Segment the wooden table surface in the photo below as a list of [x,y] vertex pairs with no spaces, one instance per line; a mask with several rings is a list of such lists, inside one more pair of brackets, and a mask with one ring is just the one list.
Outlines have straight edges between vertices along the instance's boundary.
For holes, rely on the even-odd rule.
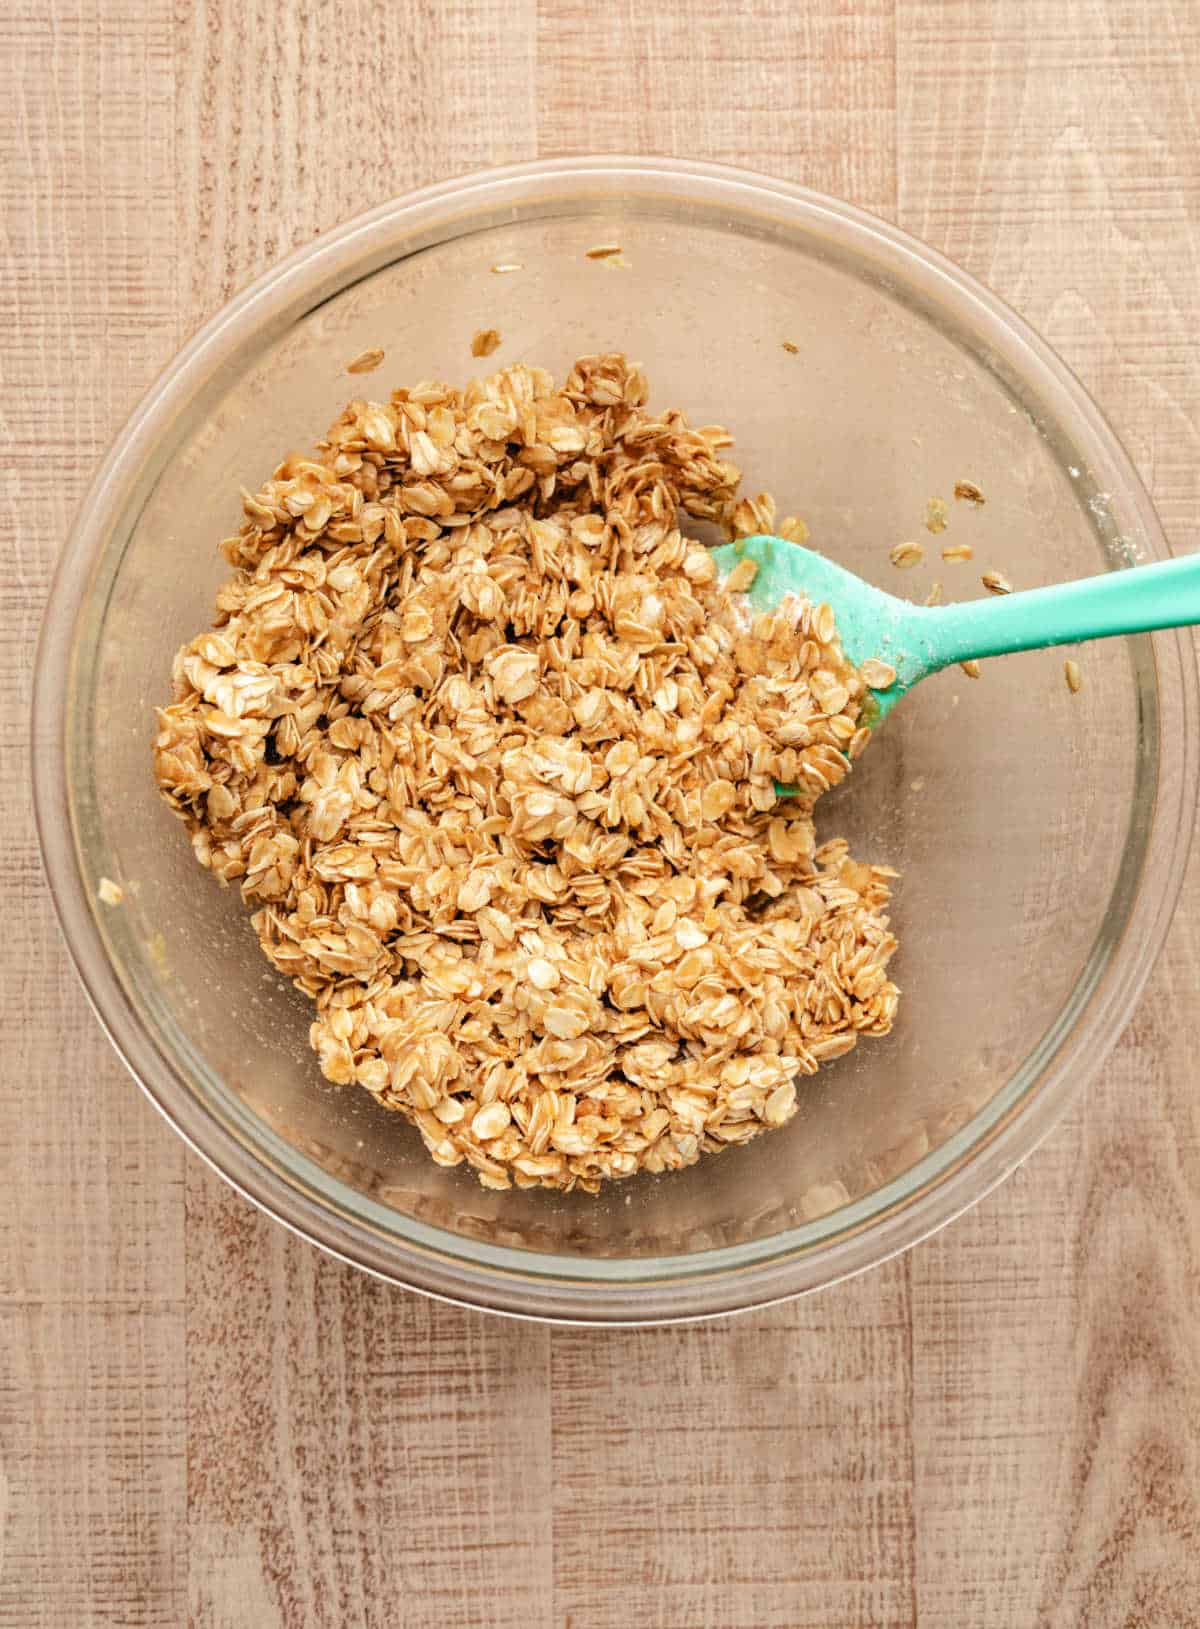
[[31,650],[54,559],[93,464],[144,387],[198,323],[278,256],[370,203],[468,168],[545,154],[617,149],[699,156],[756,167],[854,199],[943,249],[1017,305],[1065,355],[1104,406],[1137,462],[1176,546],[1195,547],[1200,516],[1200,4],[1179,0],[748,0],[737,21],[707,0],[3,0],[0,507],[0,883],[13,911],[2,941],[4,1038],[0,1098],[0,1624],[6,1629],[83,1629],[89,1625],[541,1629],[814,1629],[1197,1625],[1200,1614],[1200,870],[1192,869],[1164,959],[1101,1080],[1023,1171],[947,1232],[869,1276],[804,1302],[713,1325],[649,1332],[554,1331],[488,1319],[387,1288],[323,1257],[253,1211],[183,1150],[122,1072],[85,1005],[51,916],[31,825],[26,740]]

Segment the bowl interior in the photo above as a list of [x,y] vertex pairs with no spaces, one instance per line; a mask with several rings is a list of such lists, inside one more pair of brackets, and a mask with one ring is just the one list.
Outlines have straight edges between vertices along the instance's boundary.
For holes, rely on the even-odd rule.
[[[129,1000],[189,1091],[258,1158],[385,1240],[431,1223],[451,1254],[483,1241],[554,1255],[562,1272],[608,1261],[629,1277],[654,1274],[654,1259],[764,1242],[801,1225],[811,1249],[839,1235],[852,1209],[904,1173],[926,1181],[930,1158],[1007,1091],[1015,1104],[1059,1043],[1105,966],[1129,910],[1153,804],[1157,749],[1154,672],[1149,641],[1108,641],[1078,653],[1084,688],[1069,695],[1060,650],[988,662],[977,681],[955,670],[924,685],[891,717],[847,784],[820,807],[819,832],[848,835],[856,854],[900,869],[894,909],[902,1006],[895,1033],[826,1068],[802,1093],[802,1112],[788,1128],[673,1177],[623,1182],[599,1197],[484,1192],[469,1173],[434,1167],[411,1128],[358,1091],[326,1085],[306,1044],[309,1006],[262,961],[241,901],[195,865],[184,832],[158,801],[150,773],[151,704],[167,694],[173,649],[209,622],[214,591],[225,573],[215,544],[239,524],[238,488],[255,486],[286,451],[308,448],[349,397],[436,375],[459,383],[484,366],[524,358],[561,373],[578,353],[623,348],[647,366],[654,403],[731,427],[749,491],[767,490],[810,525],[812,542],[870,580],[919,598],[940,578],[948,599],[979,594],[979,572],[996,567],[1024,588],[1124,564],[1146,542],[1104,468],[1054,415],[1020,354],[866,241],[831,235],[817,216],[732,197],[711,203],[631,185],[623,194],[576,192],[498,203],[486,196],[420,224],[401,221],[273,310],[216,369],[201,370],[131,481],[79,629],[70,684],[67,752],[76,840],[90,889],[105,875],[123,884],[125,903],[94,912]],[[925,562],[905,574],[890,566],[889,547],[907,538],[924,545]],[[497,327],[503,345],[488,365],[473,361],[469,340],[479,327]],[[372,345],[387,351],[383,368],[364,379],[346,376],[345,363]],[[928,500],[948,502],[948,530],[926,530]],[[972,563],[942,563],[942,545],[970,543]],[[600,241],[621,243],[620,264],[586,257]],[[983,489],[982,508],[952,497],[960,479]]]

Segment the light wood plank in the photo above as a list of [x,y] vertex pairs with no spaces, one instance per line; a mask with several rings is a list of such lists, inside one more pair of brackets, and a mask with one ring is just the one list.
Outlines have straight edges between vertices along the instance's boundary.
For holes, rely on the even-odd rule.
[[[193,1162],[188,1170],[189,1595],[195,1629],[235,1629],[253,1600],[261,1624],[430,1628],[456,1622],[529,1629],[551,1622],[552,1563],[548,1524],[529,1513],[549,1509],[550,1415],[546,1332],[490,1322],[389,1290],[285,1236]],[[177,135],[181,238],[191,246],[182,301],[193,324],[293,247],[373,202],[472,167],[533,156],[535,138],[532,11],[528,5],[454,0],[418,8],[380,7],[364,2],[342,6],[198,4],[184,6],[178,60],[181,89]],[[257,190],[270,179],[270,208]]]
[[536,141],[533,0],[422,0],[421,5],[378,5],[369,0],[295,6],[283,0],[179,0],[176,54],[179,88],[176,135],[179,228],[186,255],[180,295],[187,321],[198,324],[245,283],[310,238],[373,205],[422,185],[474,169],[534,157]]
[[865,0],[852,4],[829,0],[797,7],[786,0],[757,0],[734,18],[703,0],[679,0],[669,5],[645,5],[629,0],[598,6],[587,0],[540,0],[538,26],[538,134],[542,150],[549,153],[617,152],[662,154],[753,167],[852,199],[867,208],[890,214],[895,204],[893,0]]
[[0,878],[7,906],[3,948],[4,1060],[0,1075],[0,1178],[6,1198],[0,1238],[0,1625],[37,1629],[120,1621],[176,1629],[184,1614],[184,1483],[182,1150],[130,1083],[88,1011],[63,949],[41,878],[28,789],[28,713],[33,643],[54,560],[96,457],[179,338],[174,290],[173,97],[169,7],[146,4],[133,27],[107,7],[85,4],[63,18],[23,1],[5,8],[7,109],[0,121],[0,319],[5,405],[0,431],[0,550],[5,588],[0,623]]
[[433,1629],[459,1623],[522,1629],[551,1624],[550,1403],[546,1377],[548,1336],[543,1328],[485,1318],[394,1290],[301,1244],[212,1178],[199,1172],[188,1188],[189,1570],[191,1621],[196,1629],[241,1629],[248,1599],[256,1603],[255,1629],[300,1624],[340,1629],[349,1622],[370,1629]]
[[[1200,1296],[1200,1115],[1192,1086],[1200,1004],[1195,979],[1200,872],[1194,867],[1174,932],[1151,989],[1098,1086],[1030,1165],[979,1210],[913,1255],[917,1589],[922,1625],[1187,1625],[1200,1618]],[[988,281],[1027,315],[1076,368],[1126,439],[1178,544],[1190,549],[1200,495],[1200,384],[1195,343],[1200,174],[1195,155],[1200,15],[1186,0],[1149,6],[902,0],[898,10],[899,220]]]
[[825,1295],[728,1321],[665,1331],[553,1332],[554,1526],[558,1620],[592,1629],[669,1629],[697,1623],[723,1629],[851,1629],[868,1624],[915,1626],[910,1410],[912,1397],[908,1271],[903,1261]]
[[[864,1624],[914,1625],[907,1271],[902,1264],[826,1297],[728,1323],[662,1332],[553,1333],[555,1621],[589,1629],[707,1625],[727,1629],[847,1629]],[[699,3],[651,9],[621,3],[599,10],[572,0],[539,7],[539,139],[550,152],[649,151],[766,169],[891,214],[896,202],[892,5],[789,7],[768,0],[735,26]]]

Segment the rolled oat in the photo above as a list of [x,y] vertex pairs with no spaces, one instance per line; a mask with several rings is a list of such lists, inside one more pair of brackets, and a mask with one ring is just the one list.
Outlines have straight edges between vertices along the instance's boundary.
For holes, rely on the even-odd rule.
[[218,593],[216,624],[178,652],[173,703],[160,710],[154,767],[163,795],[186,821],[198,860],[246,897],[264,954],[315,1003],[310,1039],[329,1081],[362,1087],[413,1122],[439,1165],[470,1164],[485,1185],[597,1190],[602,1179],[678,1168],[791,1118],[797,1077],[890,1028],[899,997],[885,970],[896,945],[885,912],[891,870],[853,860],[843,839],[817,843],[812,809],[866,743],[863,678],[844,657],[829,607],[795,602],[749,621],[681,521],[715,522],[732,538],[773,527],[770,497],[740,498],[726,431],[648,409],[641,369],[615,355],[582,357],[560,389],[542,369],[516,365],[458,390],[431,382],[347,405],[312,458],[289,457],[244,505],[244,525],[222,548],[235,573]]

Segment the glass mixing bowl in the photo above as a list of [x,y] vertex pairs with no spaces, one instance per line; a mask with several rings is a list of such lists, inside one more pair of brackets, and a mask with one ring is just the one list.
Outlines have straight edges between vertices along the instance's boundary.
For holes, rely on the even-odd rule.
[[[248,1197],[325,1249],[400,1284],[503,1312],[596,1323],[670,1320],[747,1307],[824,1285],[907,1247],[981,1196],[1027,1154],[1105,1057],[1151,967],[1177,893],[1196,802],[1195,678],[1189,641],[1175,633],[1095,644],[1082,653],[1083,689],[1068,693],[1058,651],[988,662],[978,682],[955,670],[923,685],[889,720],[847,784],[821,804],[819,829],[902,871],[893,916],[901,947],[892,969],[904,992],[897,1028],[807,1082],[793,1124],[679,1174],[615,1184],[599,1198],[482,1190],[468,1171],[435,1167],[406,1123],[358,1090],[325,1084],[306,1043],[309,1005],[265,966],[237,892],[216,887],[154,791],[148,750],[175,646],[207,624],[223,567],[214,545],[240,522],[239,487],[255,487],[285,451],[308,447],[350,396],[433,375],[465,381],[474,329],[497,327],[504,342],[490,366],[521,357],[562,372],[578,353],[622,348],[646,364],[654,401],[733,428],[749,492],[767,489],[811,526],[812,542],[872,581],[921,597],[939,576],[951,598],[974,594],[988,566],[1024,588],[1165,555],[1164,537],[1145,493],[1110,428],[1060,360],[1000,301],[935,253],[860,211],[789,185],[709,165],[596,158],[520,166],[434,187],[374,210],[304,248],[233,301],[190,344],[141,404],[100,471],[64,553],[39,653],[35,705],[35,795],[47,869],[68,942],[97,1012],[135,1078],[190,1144]],[[888,548],[909,537],[925,544],[926,565],[899,577]],[[388,361],[371,379],[347,378],[346,362],[377,345]],[[950,500],[947,534],[924,530],[928,499]],[[971,542],[975,564],[942,564],[941,543]],[[958,479],[979,483],[985,506],[951,500]],[[586,257],[590,245],[620,243],[620,264]],[[100,902],[102,877],[122,885],[123,904]]]

